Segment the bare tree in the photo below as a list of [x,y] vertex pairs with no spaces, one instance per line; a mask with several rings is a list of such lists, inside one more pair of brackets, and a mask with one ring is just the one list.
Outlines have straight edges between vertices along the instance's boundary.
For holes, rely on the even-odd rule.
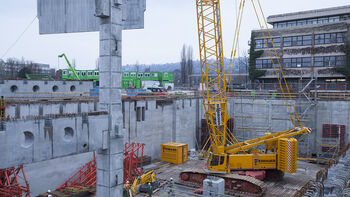
[[187,58],[186,62],[187,72],[188,80],[188,84],[191,88],[192,84],[192,79],[190,77],[193,73],[193,48],[190,46],[188,46],[187,51]]
[[186,67],[187,63],[186,52],[186,45],[184,44],[181,51],[181,64],[180,62],[181,66],[180,70],[181,72],[181,80],[180,80],[182,85],[185,86],[187,83],[187,78]]

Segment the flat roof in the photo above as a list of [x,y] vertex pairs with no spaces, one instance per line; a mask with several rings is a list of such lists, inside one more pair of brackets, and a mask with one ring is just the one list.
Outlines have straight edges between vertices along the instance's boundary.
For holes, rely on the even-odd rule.
[[312,10],[296,12],[281,14],[276,15],[272,15],[267,18],[267,23],[272,24],[278,22],[296,20],[304,19],[321,17],[332,16],[337,15],[350,14],[350,5],[346,5],[348,6],[343,6],[333,7],[329,8]]

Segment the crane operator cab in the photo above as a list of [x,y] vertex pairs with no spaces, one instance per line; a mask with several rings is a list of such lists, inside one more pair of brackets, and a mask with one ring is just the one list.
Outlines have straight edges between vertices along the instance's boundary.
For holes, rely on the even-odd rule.
[[210,153],[207,165],[208,166],[208,170],[211,171],[218,173],[225,173],[229,172],[228,163],[228,155],[223,153]]

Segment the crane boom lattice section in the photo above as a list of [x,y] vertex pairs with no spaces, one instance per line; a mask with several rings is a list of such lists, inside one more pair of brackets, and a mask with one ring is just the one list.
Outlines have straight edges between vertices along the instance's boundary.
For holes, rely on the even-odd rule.
[[210,137],[212,149],[213,153],[224,153],[224,148],[226,141],[226,130],[228,118],[226,107],[227,107],[226,82],[223,51],[220,9],[220,4],[219,0],[196,0],[198,31],[200,55],[203,97],[203,101]]

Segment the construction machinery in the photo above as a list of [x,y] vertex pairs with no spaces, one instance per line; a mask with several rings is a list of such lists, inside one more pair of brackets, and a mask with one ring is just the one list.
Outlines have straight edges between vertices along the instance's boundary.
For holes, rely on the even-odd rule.
[[[210,154],[208,159],[206,168],[195,168],[186,170],[180,173],[180,177],[183,183],[190,186],[201,186],[205,178],[209,175],[213,175],[224,178],[225,182],[226,193],[230,194],[248,196],[262,196],[267,186],[261,181],[266,176],[281,178],[284,172],[292,173],[296,173],[297,151],[297,140],[291,137],[304,134],[311,132],[309,128],[303,127],[296,112],[295,107],[282,70],[278,74],[270,49],[268,49],[275,71],[294,128],[285,131],[277,132],[266,132],[265,136],[258,138],[242,142],[238,142],[231,132],[227,132],[227,122],[229,119],[227,112],[227,89],[226,83],[231,81],[226,79],[225,72],[221,21],[220,0],[196,0],[198,31],[202,86],[203,102],[209,133],[210,147]],[[239,33],[245,0],[241,0],[240,9],[238,14],[234,45],[231,56],[236,54]],[[278,63],[280,63],[269,32],[269,35]],[[256,14],[257,14],[254,0],[251,0]],[[294,111],[295,115],[291,112],[290,105],[294,106]],[[267,46],[267,39],[264,31],[262,31]],[[264,150],[261,146],[265,146]],[[261,6],[259,1],[260,10]]]
[[80,79],[74,68],[69,61],[66,55],[65,54],[65,53],[62,54],[57,57],[60,58],[64,57],[71,70],[74,75],[76,80],[80,80]]

